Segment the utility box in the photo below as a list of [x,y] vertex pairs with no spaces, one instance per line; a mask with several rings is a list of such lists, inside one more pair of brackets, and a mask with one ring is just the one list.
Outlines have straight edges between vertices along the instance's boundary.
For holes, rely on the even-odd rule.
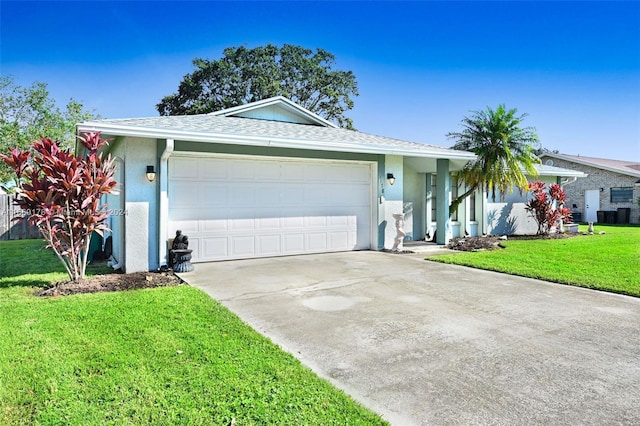
[[616,223],[619,224],[629,224],[630,222],[630,208],[618,208],[617,211]]
[[572,211],[572,222],[574,223],[578,223],[582,222],[582,212],[578,211],[574,211],[573,213]]

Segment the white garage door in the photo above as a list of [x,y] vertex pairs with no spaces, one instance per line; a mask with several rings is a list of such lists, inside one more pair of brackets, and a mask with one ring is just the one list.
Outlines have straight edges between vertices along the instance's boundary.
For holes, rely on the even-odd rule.
[[193,262],[366,249],[370,248],[371,236],[372,165],[368,163],[306,160],[239,158],[233,156],[209,157],[176,156],[169,159],[169,235],[173,236],[178,229],[188,236],[193,253]]

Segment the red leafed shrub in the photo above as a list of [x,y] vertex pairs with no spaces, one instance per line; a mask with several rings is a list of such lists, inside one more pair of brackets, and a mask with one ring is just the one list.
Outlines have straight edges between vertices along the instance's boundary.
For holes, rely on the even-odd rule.
[[0,155],[1,159],[15,172],[18,184],[17,204],[25,211],[29,221],[37,226],[44,238],[65,266],[71,280],[75,281],[84,278],[91,236],[94,231],[100,232],[106,228],[105,220],[108,216],[106,206],[100,202],[103,195],[115,192],[116,182],[114,178],[115,164],[109,155],[105,159],[99,149],[107,145],[107,141],[101,138],[100,134],[91,132],[77,137],[86,149],[86,155],[76,156],[68,150],[61,149],[58,143],[48,138],[33,142],[31,146],[33,154],[13,148],[8,155]]
[[558,221],[563,222],[571,219],[571,211],[563,206],[566,201],[566,196],[560,185],[554,183],[549,186],[549,190],[547,192],[545,183],[538,181],[528,183],[528,189],[532,194],[532,198],[525,204],[525,208],[531,215],[538,224],[537,234],[540,235],[549,233],[553,225]]

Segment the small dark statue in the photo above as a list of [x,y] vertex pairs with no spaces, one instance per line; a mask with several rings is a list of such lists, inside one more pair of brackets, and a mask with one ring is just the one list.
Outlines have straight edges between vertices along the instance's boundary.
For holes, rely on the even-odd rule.
[[194,270],[194,268],[190,261],[192,257],[192,250],[188,248],[188,236],[182,234],[182,230],[177,230],[175,238],[174,238],[170,252],[170,265],[175,272],[189,272]]

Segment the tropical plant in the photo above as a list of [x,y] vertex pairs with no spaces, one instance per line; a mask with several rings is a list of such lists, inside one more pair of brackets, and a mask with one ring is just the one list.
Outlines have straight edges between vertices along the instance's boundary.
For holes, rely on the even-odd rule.
[[281,47],[268,45],[249,49],[243,46],[224,49],[222,58],[215,60],[197,58],[192,61],[197,70],[184,77],[178,88],[177,93],[164,97],[156,107],[160,115],[187,115],[207,113],[275,96],[281,95],[317,114],[346,128],[353,128],[353,122],[343,114],[354,107],[354,103],[351,96],[358,96],[357,83],[353,71],[332,70],[336,56],[320,48],[315,51],[299,46],[285,44]]
[[486,111],[473,111],[471,117],[464,117],[461,123],[462,131],[448,133],[447,137],[456,141],[452,149],[471,151],[478,157],[458,173],[458,182],[465,185],[467,191],[460,191],[460,195],[451,201],[450,210],[452,215],[462,201],[478,189],[485,188],[487,192],[491,192],[492,200],[496,199],[496,189],[501,193],[511,192],[514,186],[525,190],[527,183],[526,175],[537,176],[535,165],[541,162],[534,152],[540,143],[534,127],[520,127],[527,114],[517,115],[517,109],[507,109],[504,105],[500,105],[494,110],[487,106]]
[[529,212],[536,222],[538,226],[537,235],[548,234],[553,226],[558,222],[561,224],[571,219],[571,212],[568,208],[564,207],[566,200],[566,196],[560,185],[554,183],[550,185],[547,192],[545,183],[538,181],[528,183],[528,189],[532,192],[532,197],[525,205],[525,210]]
[[0,155],[1,159],[14,171],[18,184],[17,204],[23,209],[27,220],[38,227],[43,237],[62,263],[72,281],[84,278],[87,264],[90,240],[94,231],[101,233],[106,227],[105,220],[108,215],[105,205],[101,205],[101,196],[115,191],[116,183],[114,179],[115,163],[108,155],[105,159],[99,151],[108,142],[101,138],[99,133],[87,133],[77,137],[86,150],[86,154],[82,156],[73,155],[69,149],[61,149],[59,143],[47,137],[31,144],[33,155],[30,150],[11,149],[9,155]]
[[[15,83],[11,76],[0,76],[0,152],[5,152],[13,147],[28,149],[32,141],[40,139],[44,128],[51,139],[59,141],[63,148],[72,147],[75,142],[75,124],[96,117],[93,113],[85,110],[82,104],[70,98],[64,110],[59,109],[49,94],[46,83],[36,82],[28,87],[23,87]],[[13,171],[0,161],[0,183],[6,183],[13,177]]]

